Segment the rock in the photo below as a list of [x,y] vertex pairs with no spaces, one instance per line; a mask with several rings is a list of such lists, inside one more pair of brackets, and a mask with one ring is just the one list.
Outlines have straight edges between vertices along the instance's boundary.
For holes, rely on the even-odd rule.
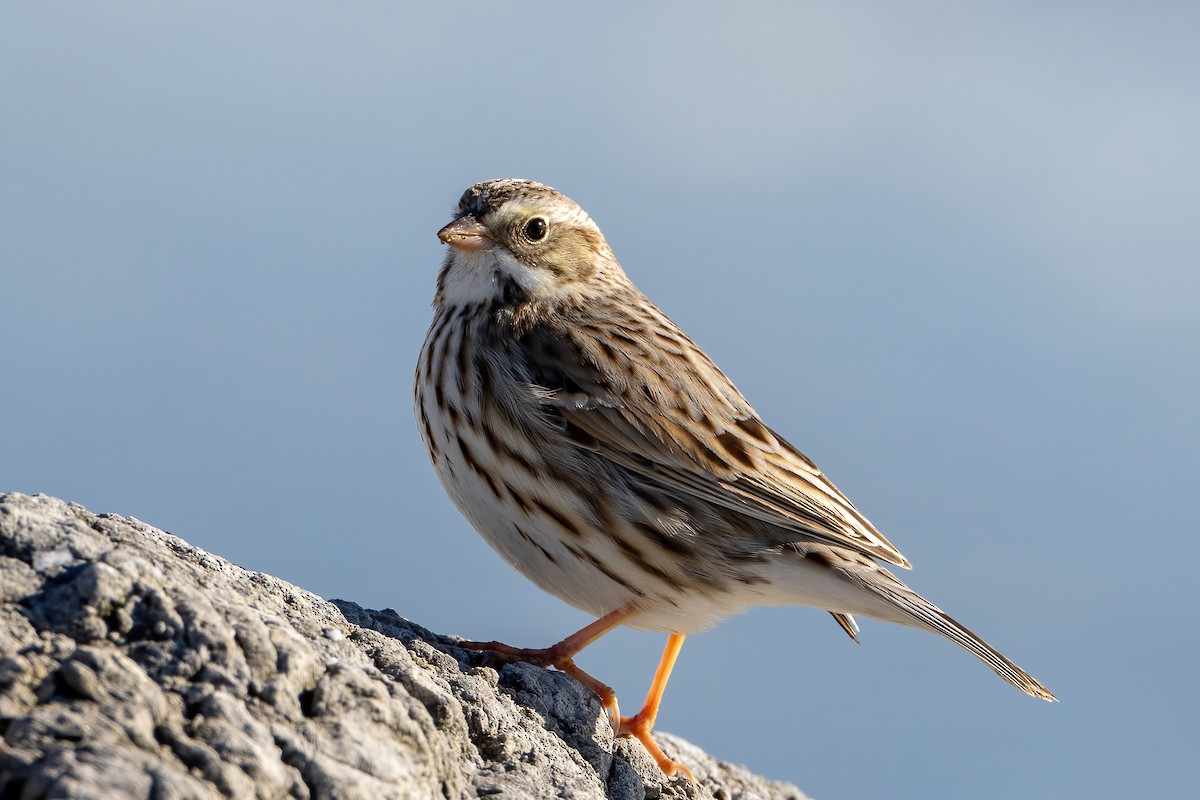
[[655,734],[667,753],[692,767],[699,785],[680,777],[667,781],[638,743],[615,736],[594,695],[567,675],[516,662],[493,669],[486,654],[468,651],[390,611],[370,611],[345,601],[328,601],[270,576],[244,570],[132,518],[96,514],[52,497],[3,494],[0,505],[0,797],[9,798],[614,798],[804,798],[799,790],[716,760],[674,736]]

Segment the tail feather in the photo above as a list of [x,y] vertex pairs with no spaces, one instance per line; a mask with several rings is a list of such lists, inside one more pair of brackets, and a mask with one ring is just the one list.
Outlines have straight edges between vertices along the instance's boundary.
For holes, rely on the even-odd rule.
[[1032,696],[1051,702],[1057,702],[1057,698],[1042,684],[971,631],[914,591],[884,569],[879,567],[874,572],[850,574],[860,583],[881,596],[912,619],[914,626],[923,628],[945,636],[976,656],[1006,681]]
[[832,611],[829,612],[842,629],[857,643],[859,642],[858,633],[860,629],[853,615]]
[[929,628],[955,642],[976,656],[1006,681],[1032,696],[1051,702],[1057,702],[1057,698],[1045,686],[964,626],[932,604],[928,604],[927,608],[914,608],[911,612]]

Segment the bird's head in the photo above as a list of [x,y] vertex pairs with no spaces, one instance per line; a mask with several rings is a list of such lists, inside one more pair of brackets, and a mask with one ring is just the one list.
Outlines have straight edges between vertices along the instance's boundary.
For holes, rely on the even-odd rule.
[[575,202],[550,187],[528,180],[502,179],[479,183],[466,190],[454,211],[454,219],[437,233],[442,242],[450,246],[438,282],[436,305],[459,305],[498,301],[505,304],[529,301],[553,301],[574,296],[605,280],[618,279],[621,270],[596,223]]

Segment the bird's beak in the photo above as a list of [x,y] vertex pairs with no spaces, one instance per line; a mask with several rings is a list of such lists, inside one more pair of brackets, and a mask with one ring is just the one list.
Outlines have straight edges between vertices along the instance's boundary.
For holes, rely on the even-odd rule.
[[444,243],[462,251],[477,251],[490,250],[494,245],[486,227],[480,223],[471,215],[465,215],[455,220],[441,229],[438,233],[438,238]]

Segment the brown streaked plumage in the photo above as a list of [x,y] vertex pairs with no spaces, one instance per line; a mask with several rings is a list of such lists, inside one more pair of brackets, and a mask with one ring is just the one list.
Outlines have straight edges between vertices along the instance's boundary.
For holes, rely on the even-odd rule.
[[[496,643],[470,643],[566,671],[590,685],[604,701],[620,734],[638,736],[669,775],[681,767],[659,750],[649,735],[670,670],[685,635],[753,605],[805,605],[826,609],[849,635],[857,640],[856,614],[932,631],[958,642],[1012,684],[1037,698],[1055,699],[1040,683],[900,581],[878,562],[909,568],[910,564],[807,457],[767,426],[704,352],[628,280],[591,217],[561,193],[531,181],[495,180],[469,187],[439,237],[450,246],[437,282],[435,314],[416,369],[415,403],[419,429],[444,488],[470,522],[508,562],[544,589],[600,619],[549,649],[520,650]],[[574,666],[573,655],[603,633],[621,624],[670,633],[667,649],[644,708],[634,717],[621,718],[612,691]]]

